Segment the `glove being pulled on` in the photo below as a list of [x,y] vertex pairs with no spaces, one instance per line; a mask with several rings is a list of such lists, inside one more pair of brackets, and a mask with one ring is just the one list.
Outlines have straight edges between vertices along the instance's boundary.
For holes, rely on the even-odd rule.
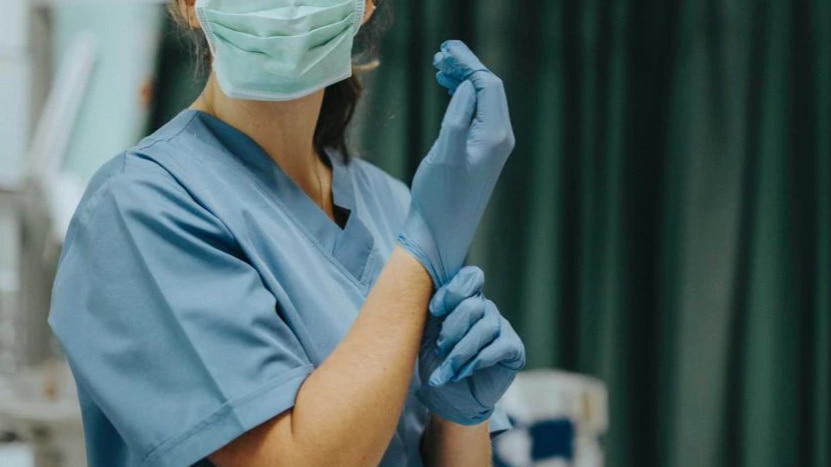
[[429,273],[436,288],[442,287],[462,267],[474,235],[499,176],[515,144],[504,87],[500,79],[484,67],[476,56],[460,41],[451,41],[443,44],[434,64],[439,68],[438,81],[454,94],[446,112],[438,139],[417,170],[412,186],[412,200],[406,223],[397,242],[421,263]]

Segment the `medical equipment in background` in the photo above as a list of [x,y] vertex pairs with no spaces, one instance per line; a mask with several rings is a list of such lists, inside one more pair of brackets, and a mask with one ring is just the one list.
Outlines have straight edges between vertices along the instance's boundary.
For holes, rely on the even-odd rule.
[[27,52],[29,33],[29,17],[28,2],[21,0],[9,0],[3,2],[3,12],[0,16],[0,139],[3,143],[0,153],[0,373],[12,371],[15,359],[14,327],[20,284],[18,270],[18,225],[16,215],[16,196],[22,175],[23,154],[28,143],[31,95],[26,92],[31,81],[31,61]]
[[[80,423],[80,414],[74,382],[67,366],[58,361],[53,361],[34,367],[27,367],[16,372],[14,379],[7,380],[5,385],[0,385],[0,421],[7,432],[14,433],[19,440],[26,442],[32,461],[31,467],[73,467],[86,465],[83,432]],[[24,464],[3,464],[2,450],[0,450],[0,466],[11,465],[18,467],[28,467]],[[12,454],[19,457],[24,449],[18,445]]]
[[[80,416],[74,383],[46,322],[56,262],[67,226],[90,177],[99,165],[136,142],[146,132],[153,80],[164,15],[163,0],[3,0],[3,12],[0,16],[0,137],[4,144],[0,152],[0,465],[27,467],[85,466]],[[29,444],[6,443],[20,438]]]
[[586,376],[552,370],[536,370],[520,373],[499,404],[507,413],[515,428],[494,439],[494,467],[604,467],[602,439],[609,427],[606,387],[600,380]]
[[[21,304],[23,324],[19,328],[20,361],[24,364],[36,364],[57,354],[46,321],[55,265],[69,222],[89,180],[100,165],[135,143],[145,134],[150,111],[150,99],[164,16],[163,0],[130,0],[113,3],[100,0],[38,0],[34,12],[49,17],[50,47],[55,58],[47,69],[60,68],[62,75],[53,80],[49,101],[42,111],[29,153],[22,190],[24,206],[24,230],[21,269]],[[91,58],[94,54],[97,58],[93,68]],[[39,253],[41,261],[34,259]]]
[[[11,430],[33,446],[31,457],[35,466],[83,465],[85,459],[79,409],[72,379],[65,364],[49,359],[50,332],[45,322],[46,315],[35,310],[48,310],[48,294],[63,231],[83,191],[83,184],[61,170],[64,155],[87,88],[95,57],[95,39],[91,34],[81,33],[69,46],[42,111],[25,162],[24,176],[17,194],[17,211],[21,228],[20,257],[21,284],[25,290],[42,292],[25,294],[20,302],[20,310],[27,310],[17,315],[21,339],[17,344],[18,362],[38,362],[19,367],[0,388],[0,416]],[[19,457],[22,448],[18,448],[15,455]]]
[[153,96],[154,82],[165,19],[164,0],[50,0],[63,6],[52,9],[52,35],[51,46],[54,51],[54,67],[60,62],[80,32],[88,32],[97,39],[97,59],[68,144],[61,169],[65,173],[71,174],[86,184],[102,164],[136,143],[147,134]]
[[37,125],[28,155],[26,173],[22,189],[22,211],[23,241],[21,245],[21,257],[27,259],[21,263],[22,279],[25,290],[33,292],[25,295],[20,307],[28,312],[21,315],[27,333],[23,335],[26,339],[22,360],[37,363],[48,358],[48,349],[38,343],[48,342],[51,334],[45,322],[46,314],[33,311],[40,310],[48,312],[48,294],[43,293],[50,290],[56,261],[66,228],[84,190],[84,182],[72,174],[61,170],[68,145],[88,84],[95,58],[96,39],[88,32],[78,35],[67,50]]

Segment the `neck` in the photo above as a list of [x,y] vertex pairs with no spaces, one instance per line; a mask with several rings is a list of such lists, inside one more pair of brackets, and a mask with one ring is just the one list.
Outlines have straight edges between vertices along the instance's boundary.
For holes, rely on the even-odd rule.
[[302,98],[290,101],[272,102],[231,99],[220,90],[212,73],[203,92],[191,107],[215,116],[244,133],[255,141],[282,170],[314,201],[332,218],[331,194],[331,173],[320,160],[316,153],[313,142],[314,133],[320,114],[324,94],[323,90]]

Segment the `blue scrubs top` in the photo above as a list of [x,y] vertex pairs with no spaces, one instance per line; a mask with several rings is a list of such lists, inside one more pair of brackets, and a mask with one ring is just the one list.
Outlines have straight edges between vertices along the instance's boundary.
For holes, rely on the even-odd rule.
[[[94,177],[70,225],[56,278],[49,321],[68,358],[76,380],[82,411],[90,466],[173,466],[209,465],[205,458],[247,431],[292,407],[298,390],[305,378],[329,355],[349,329],[391,251],[410,204],[407,186],[360,159],[345,165],[340,155],[331,152],[333,204],[350,212],[343,230],[328,218],[249,137],[214,117],[189,109],[135,147],[107,163]],[[420,466],[419,442],[430,414],[414,396],[420,383],[416,372],[397,428],[381,466]],[[490,422],[492,432],[506,428],[504,413]]]

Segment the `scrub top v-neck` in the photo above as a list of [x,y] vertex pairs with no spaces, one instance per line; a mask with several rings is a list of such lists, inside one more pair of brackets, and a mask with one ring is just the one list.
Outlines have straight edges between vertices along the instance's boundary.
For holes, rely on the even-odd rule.
[[[93,178],[69,228],[54,287],[49,322],[64,349],[77,382],[90,466],[171,466],[208,465],[207,456],[249,430],[292,407],[301,383],[334,349],[350,327],[391,251],[410,204],[408,188],[365,161],[345,162],[339,154],[330,152],[333,203],[350,214],[343,229],[326,216],[250,138],[222,121],[190,109],[128,151],[107,163]],[[381,466],[420,466],[419,443],[430,414],[414,396],[420,381],[414,375],[399,423]]]

